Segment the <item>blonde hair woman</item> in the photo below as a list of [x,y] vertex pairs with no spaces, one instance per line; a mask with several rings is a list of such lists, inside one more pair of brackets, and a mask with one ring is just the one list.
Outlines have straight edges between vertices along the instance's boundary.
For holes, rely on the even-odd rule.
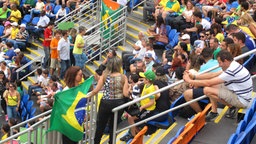
[[[241,18],[240,16],[240,19],[236,22],[238,23],[240,28],[244,30],[243,28],[246,27],[251,32],[251,34],[247,33],[248,30],[246,31],[244,31],[254,39],[256,38],[256,23],[253,19],[250,14],[246,13],[245,12]],[[252,35],[254,36],[251,36]]]

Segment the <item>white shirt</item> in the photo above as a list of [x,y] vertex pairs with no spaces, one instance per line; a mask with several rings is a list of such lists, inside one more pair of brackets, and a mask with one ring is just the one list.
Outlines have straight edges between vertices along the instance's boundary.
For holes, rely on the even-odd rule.
[[44,2],[37,2],[35,8],[36,9],[42,11],[44,7],[45,3],[44,5]]
[[56,15],[57,16],[66,16],[66,11],[65,7],[62,11],[62,7],[61,9],[59,9]]
[[69,60],[70,58],[70,42],[68,38],[67,39],[66,41],[64,38],[61,38],[58,43],[58,45],[57,49],[61,60]]
[[39,26],[46,27],[47,26],[50,21],[50,20],[45,14],[44,16],[40,16],[39,20],[37,24],[38,28]]
[[233,91],[237,95],[240,102],[246,106],[248,105],[251,98],[253,88],[251,76],[247,69],[235,61],[232,61],[230,65],[227,69],[227,70],[221,73],[222,74],[218,76],[219,78],[225,81],[224,84],[229,90]]
[[42,82],[44,78],[42,77],[44,76],[40,75],[37,77],[37,82],[38,84]]
[[[141,40],[138,40],[135,44],[135,45],[140,47],[140,49],[143,48]],[[134,55],[135,53],[135,55],[139,53],[140,50],[135,50],[134,48],[133,53]]]
[[199,23],[204,27],[202,28],[206,30],[210,29],[211,25],[211,23],[205,19],[201,19],[203,20]]

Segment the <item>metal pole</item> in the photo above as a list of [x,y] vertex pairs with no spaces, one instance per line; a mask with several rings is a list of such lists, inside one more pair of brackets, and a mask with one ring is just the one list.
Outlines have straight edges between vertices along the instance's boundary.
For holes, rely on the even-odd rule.
[[117,132],[116,134],[117,126],[118,112],[117,110],[115,113],[114,111],[114,118],[113,131],[113,140],[112,138],[113,144],[117,143],[116,142],[116,136]]

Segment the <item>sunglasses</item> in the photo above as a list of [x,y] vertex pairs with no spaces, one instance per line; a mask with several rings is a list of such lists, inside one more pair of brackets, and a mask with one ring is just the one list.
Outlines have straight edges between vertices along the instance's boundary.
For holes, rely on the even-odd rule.
[[206,36],[209,36],[211,34],[206,34]]
[[204,38],[206,36],[200,36],[200,38]]

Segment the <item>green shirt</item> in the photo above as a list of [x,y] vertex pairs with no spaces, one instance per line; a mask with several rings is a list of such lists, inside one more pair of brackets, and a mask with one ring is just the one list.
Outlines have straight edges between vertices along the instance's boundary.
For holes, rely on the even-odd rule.
[[28,4],[32,7],[35,7],[35,0],[26,0],[24,4]]
[[213,55],[213,59],[217,60],[215,59],[217,59],[217,55],[221,50],[221,48],[219,46],[215,51],[214,49]]
[[[8,7],[7,10],[5,12],[3,10],[2,8],[0,8],[0,14],[2,14],[2,15],[0,15],[0,19],[6,19],[7,18],[7,13],[12,11]],[[4,12],[4,13],[3,12]],[[3,14],[2,13],[3,13]]]

